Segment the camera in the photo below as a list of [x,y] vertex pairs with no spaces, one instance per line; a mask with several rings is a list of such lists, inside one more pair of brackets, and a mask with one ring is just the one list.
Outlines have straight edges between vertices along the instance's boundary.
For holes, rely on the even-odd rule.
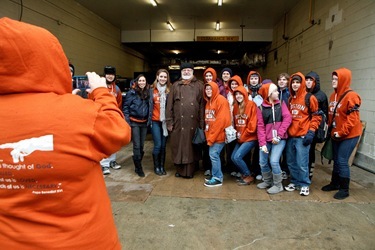
[[85,91],[85,90],[90,88],[89,82],[87,76],[85,75],[83,76],[74,76],[73,79],[73,89],[80,89],[81,91]]

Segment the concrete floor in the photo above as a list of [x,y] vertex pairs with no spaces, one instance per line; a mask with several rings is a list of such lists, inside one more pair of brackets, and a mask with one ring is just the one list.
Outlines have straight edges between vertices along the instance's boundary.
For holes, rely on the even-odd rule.
[[112,203],[113,213],[121,240],[124,249],[375,249],[375,196],[374,189],[375,175],[355,167],[351,168],[352,178],[350,189],[350,197],[342,201],[333,199],[334,192],[321,192],[320,187],[329,183],[332,166],[317,164],[309,196],[303,197],[297,192],[284,192],[274,195],[268,195],[265,190],[258,190],[254,184],[247,186],[238,186],[232,176],[225,175],[223,186],[208,188],[203,185],[204,181],[203,171],[198,171],[193,179],[183,179],[174,177],[174,171],[169,152],[167,156],[167,175],[161,177],[153,174],[152,157],[152,141],[147,140],[145,146],[145,156],[143,162],[146,177],[140,178],[135,174],[131,157],[132,153],[132,144],[125,147],[118,153],[117,160],[124,168],[117,170],[111,170],[111,174],[105,177],[107,187]]

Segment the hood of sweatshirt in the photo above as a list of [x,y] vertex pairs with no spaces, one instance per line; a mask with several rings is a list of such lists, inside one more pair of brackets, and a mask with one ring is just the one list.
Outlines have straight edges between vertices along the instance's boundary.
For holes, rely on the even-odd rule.
[[[253,92],[257,92],[261,86],[262,80],[262,78],[259,72],[255,71],[250,71],[247,77],[246,83],[250,91],[251,90]],[[250,79],[251,75],[252,75],[254,74],[258,75],[259,79],[259,80],[258,84],[254,86],[250,84]]]
[[0,95],[23,93],[43,93],[52,92],[58,94],[72,93],[72,84],[68,61],[58,40],[49,32],[42,28],[7,18],[0,18],[0,53],[1,57],[0,70]]
[[331,74],[336,74],[338,77],[338,82],[337,87],[335,90],[337,94],[337,96],[341,96],[344,92],[350,89],[352,75],[350,70],[346,68],[341,68],[336,70]]
[[241,85],[242,86],[239,86],[235,89],[233,93],[235,102],[237,102],[236,97],[235,99],[235,94],[236,92],[240,92],[244,97],[244,101],[245,105],[249,100],[248,99],[248,92],[245,87]]
[[[211,81],[211,82],[206,83],[204,86],[203,92],[204,90],[203,96],[206,101],[207,102],[215,100],[220,94],[219,92],[219,88],[217,84],[216,83]],[[205,92],[206,85],[207,86],[211,86],[212,90],[212,94],[211,98],[208,98]]]
[[205,76],[208,71],[209,72],[212,74],[212,82],[216,82],[217,78],[217,74],[215,70],[212,68],[210,67],[206,69],[203,74],[203,79],[206,84],[206,81]]
[[235,76],[231,77],[229,81],[228,80],[229,91],[233,93],[233,91],[230,87],[232,81],[236,81],[238,83],[238,87],[241,86],[243,86],[243,83],[241,77],[237,75],[233,75]]
[[305,79],[308,78],[312,78],[313,80],[314,81],[310,91],[309,92],[313,93],[313,94],[319,91],[320,89],[320,79],[319,75],[315,72],[314,71],[310,71],[310,72],[306,74]]
[[[299,72],[292,74],[290,78],[288,87],[290,92],[291,97],[296,96],[301,96],[302,94],[307,92],[306,87],[305,79],[304,75],[300,72]],[[294,76],[299,76],[301,79],[301,85],[299,89],[298,89],[296,93],[292,88],[292,81]]]

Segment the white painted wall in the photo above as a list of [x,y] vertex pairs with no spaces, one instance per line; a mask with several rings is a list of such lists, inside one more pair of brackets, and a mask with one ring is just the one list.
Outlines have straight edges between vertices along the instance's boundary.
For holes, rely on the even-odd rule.
[[[268,63],[264,72],[266,76],[276,80],[278,74],[282,72],[294,73],[300,71],[305,74],[312,70],[316,71],[320,76],[322,89],[328,96],[332,93],[331,80],[331,72],[343,66],[352,70],[352,88],[362,97],[362,105],[360,109],[361,119],[366,122],[367,126],[354,162],[357,165],[375,171],[375,83],[375,0],[337,0],[333,1],[319,0],[312,0],[312,19],[320,24],[311,25],[309,21],[310,1],[301,0],[287,15],[286,34],[290,39],[286,41],[281,37],[284,33],[284,19],[280,21],[274,28],[272,46],[273,52],[269,53],[267,58]],[[277,51],[277,60],[274,60],[274,50]]]
[[[122,46],[121,41],[121,31],[74,1],[73,0],[55,1],[23,0],[24,7],[22,15],[22,21],[46,28],[58,38],[68,58],[75,66],[77,75],[83,74],[87,71],[95,71],[102,75],[105,65],[114,65],[117,69],[117,74],[126,77],[133,77],[133,72],[148,71],[148,66],[144,61],[144,57],[138,53]],[[4,0],[0,0],[0,17],[7,17],[18,20],[21,14],[20,1]]]

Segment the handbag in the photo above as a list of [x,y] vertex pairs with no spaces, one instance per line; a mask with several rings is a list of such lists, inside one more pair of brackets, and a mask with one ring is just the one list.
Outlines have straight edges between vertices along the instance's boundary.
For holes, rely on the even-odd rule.
[[332,138],[330,137],[328,137],[323,146],[321,152],[321,156],[329,160],[329,161],[333,160],[333,147]]
[[204,130],[198,127],[197,127],[195,131],[194,135],[192,139],[192,143],[195,144],[201,144],[205,142],[206,140]]
[[225,143],[227,143],[227,144],[237,139],[237,132],[231,124],[229,127],[225,128]]

